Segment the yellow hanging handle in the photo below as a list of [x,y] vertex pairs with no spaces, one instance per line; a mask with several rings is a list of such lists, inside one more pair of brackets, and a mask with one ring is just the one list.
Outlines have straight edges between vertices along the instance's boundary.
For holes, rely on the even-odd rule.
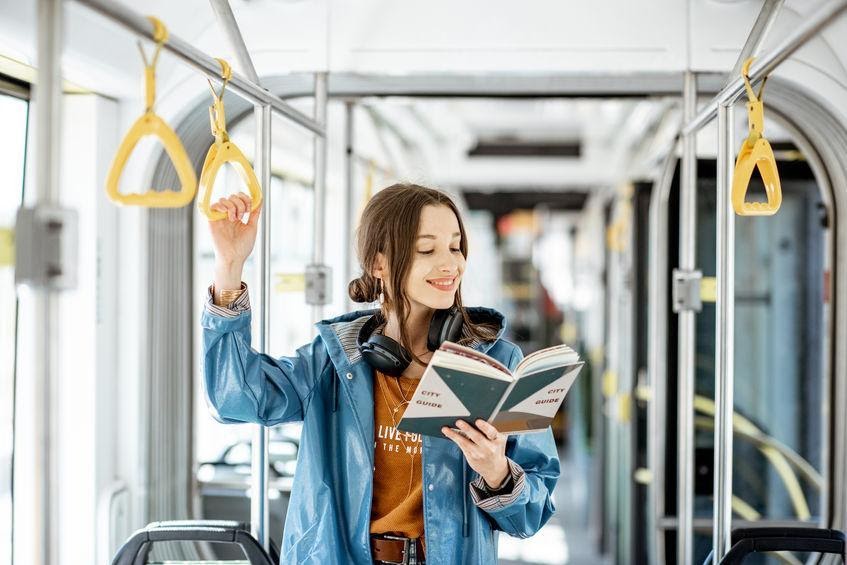
[[[774,154],[769,142],[764,138],[764,110],[762,94],[767,78],[763,79],[758,95],[755,94],[749,81],[749,68],[754,58],[748,58],[742,66],[742,73],[748,98],[747,108],[748,112],[749,133],[742,145],[736,161],[733,177],[731,199],[736,214],[740,216],[762,216],[773,215],[778,211],[782,200],[781,187]],[[745,199],[752,173],[758,167],[766,192],[767,202],[747,202]]]
[[[197,183],[195,171],[184,147],[174,131],[153,110],[155,99],[155,69],[162,46],[168,39],[167,29],[161,21],[152,16],[147,16],[154,27],[154,38],[157,45],[153,56],[149,63],[140,43],[138,45],[145,67],[145,112],[132,126],[122,141],[114,158],[106,179],[107,194],[112,201],[119,204],[161,208],[175,208],[184,206],[191,202],[196,192]],[[145,193],[130,193],[124,194],[119,192],[119,181],[130,155],[141,138],[151,134],[161,141],[176,170],[181,186],[180,190],[173,190],[166,188],[159,190],[152,189]]]
[[216,93],[210,81],[209,85],[213,98],[213,104],[209,109],[211,130],[216,140],[208,150],[201,173],[200,180],[201,197],[198,201],[201,212],[213,222],[227,218],[226,213],[211,209],[211,198],[216,176],[221,166],[226,163],[230,163],[237,172],[248,189],[252,200],[251,213],[260,207],[262,202],[262,190],[254,171],[251,165],[242,152],[229,138],[226,129],[226,120],[223,99],[224,92],[232,73],[230,65],[224,59],[216,59],[221,66],[223,82],[220,93]]

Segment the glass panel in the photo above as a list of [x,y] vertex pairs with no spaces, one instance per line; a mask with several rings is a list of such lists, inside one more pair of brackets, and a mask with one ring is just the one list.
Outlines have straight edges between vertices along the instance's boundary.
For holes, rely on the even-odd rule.
[[[271,228],[270,299],[269,311],[271,315],[269,353],[274,356],[294,355],[296,348],[313,340],[312,309],[305,301],[304,272],[312,254],[313,196],[310,182],[300,175],[275,170],[269,189],[273,194],[270,210],[266,209],[262,212],[273,219]],[[196,334],[196,437],[197,477],[200,496],[201,518],[250,521],[251,448],[254,426],[221,424],[213,419],[208,410],[203,387],[202,335],[199,330]],[[279,545],[295,468],[301,427],[299,423],[271,427],[269,441],[269,478],[270,520],[269,525],[272,541]],[[214,272],[214,254],[207,221],[199,215],[195,231],[196,256],[195,265],[195,311],[198,321],[204,306],[207,290]],[[219,175],[224,177],[217,183],[221,195],[241,190],[241,180],[225,166]],[[250,288],[251,301],[255,303],[258,256],[250,256],[245,266],[243,278]],[[240,136],[237,141],[242,150],[249,151],[252,147],[252,123],[248,119],[238,130]],[[222,545],[215,548],[216,557],[236,558],[240,552]],[[259,316],[253,316],[252,331],[258,337]],[[288,135],[292,130],[279,123],[274,129],[275,137],[281,129]],[[292,158],[281,157],[277,160],[293,166]],[[312,147],[308,137],[300,147]]]
[[[4,264],[0,260],[0,563],[12,563],[12,488],[14,433],[13,423],[14,413],[14,379],[15,375],[17,306],[14,282],[13,266]],[[0,136],[0,188],[4,192],[0,201],[0,229],[11,229],[14,224],[16,211],[22,201],[28,101],[4,95],[0,95],[0,121],[3,125],[4,135]],[[0,257],[6,255],[7,249],[0,249]]]
[[[770,217],[737,217],[735,221],[736,238],[735,367],[734,406],[736,414],[733,455],[733,517],[751,521],[816,522],[820,513],[822,462],[825,424],[819,408],[824,405],[824,357],[826,349],[824,279],[825,218],[819,192],[807,163],[801,161],[779,161],[783,200],[779,213]],[[696,514],[701,517],[712,517],[713,413],[708,410],[714,398],[715,303],[706,303],[697,320],[697,393],[701,398],[696,417]],[[708,180],[708,172],[701,171],[698,258],[705,277],[715,276],[715,211],[714,180]],[[754,174],[750,194],[762,192],[760,179]]]

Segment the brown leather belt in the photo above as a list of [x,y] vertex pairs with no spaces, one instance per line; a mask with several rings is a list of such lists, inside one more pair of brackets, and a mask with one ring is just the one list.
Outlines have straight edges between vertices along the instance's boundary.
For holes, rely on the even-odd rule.
[[424,550],[419,538],[413,539],[382,534],[375,534],[371,536],[371,544],[372,556],[375,561],[392,564],[425,563]]

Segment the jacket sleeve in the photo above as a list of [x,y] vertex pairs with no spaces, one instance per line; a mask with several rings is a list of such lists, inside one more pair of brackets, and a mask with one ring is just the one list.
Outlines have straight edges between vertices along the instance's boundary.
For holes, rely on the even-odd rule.
[[301,420],[319,377],[330,361],[321,337],[317,336],[314,341],[299,348],[294,356],[275,359],[265,354],[260,354],[251,347],[251,313],[249,309],[238,312],[233,310],[227,315],[215,313],[208,303],[201,320],[204,349],[204,376],[207,398],[214,417],[222,423],[242,423],[249,422],[272,426],[280,423]]
[[[476,504],[491,516],[501,530],[514,537],[526,538],[532,536],[548,521],[555,511],[552,493],[560,473],[560,464],[551,428],[549,426],[545,431],[511,436],[507,442],[506,451],[514,486],[512,492],[477,500],[474,496]],[[514,369],[524,356],[517,345],[508,364],[510,371]]]

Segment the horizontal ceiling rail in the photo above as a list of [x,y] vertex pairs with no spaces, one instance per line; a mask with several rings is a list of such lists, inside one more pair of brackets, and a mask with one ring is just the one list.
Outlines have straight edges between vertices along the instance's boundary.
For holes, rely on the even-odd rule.
[[[254,104],[269,106],[272,111],[294,122],[321,137],[325,137],[325,127],[315,120],[293,108],[283,100],[251,81],[238,74],[233,73],[227,87]],[[77,2],[140,35],[154,41],[154,26],[148,19],[117,2],[106,0],[77,0]],[[202,72],[209,78],[220,81],[220,65],[216,59],[206,54],[182,39],[170,33],[164,48]]]
[[[750,67],[749,77],[752,84],[768,75],[780,64],[836,19],[847,7],[847,0],[831,0],[816,10],[796,28],[794,32],[775,48],[759,56]],[[732,104],[744,90],[744,79],[739,76],[733,79],[731,83],[717,94],[691,121],[684,125],[681,131],[684,136],[697,131],[716,118],[718,105],[726,106]]]

